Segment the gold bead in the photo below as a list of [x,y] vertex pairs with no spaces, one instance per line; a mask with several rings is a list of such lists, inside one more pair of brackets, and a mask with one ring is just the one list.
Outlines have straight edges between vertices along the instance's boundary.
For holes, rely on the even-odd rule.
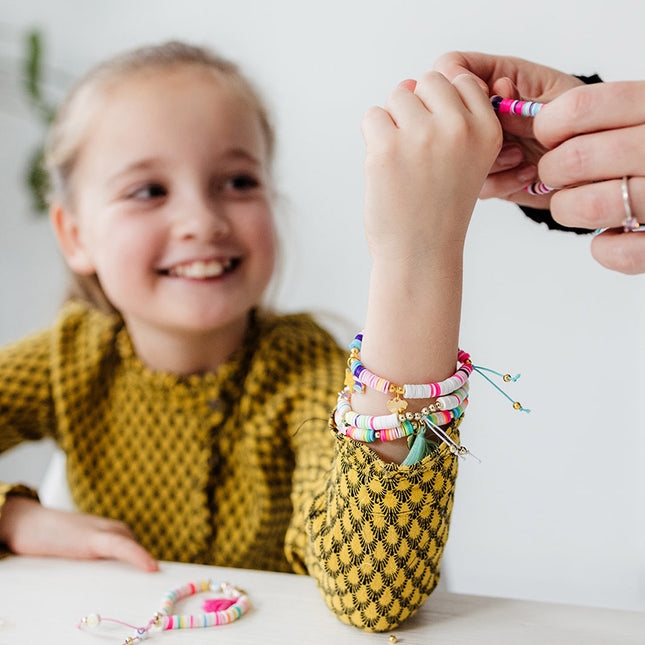
[[398,642],[398,638],[393,634],[392,633],[389,637],[389,642],[392,643],[396,643]]
[[124,645],[132,645],[134,642],[133,638],[131,637],[127,637],[123,644]]
[[513,407],[515,410],[519,410],[521,408],[521,404],[517,401],[513,403]]
[[509,382],[513,379],[512,378],[510,374],[507,374],[503,375],[503,379],[505,382]]

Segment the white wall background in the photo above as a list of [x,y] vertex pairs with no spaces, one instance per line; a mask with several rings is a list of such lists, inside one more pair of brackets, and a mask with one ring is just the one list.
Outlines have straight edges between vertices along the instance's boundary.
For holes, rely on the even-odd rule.
[[[101,3],[81,0],[0,0],[0,342],[5,343],[49,323],[63,292],[63,271],[46,221],[33,218],[21,179],[25,161],[42,132],[20,97],[17,62],[22,31],[35,26],[45,29],[49,65],[74,77],[105,56],[144,42],[181,38],[212,46],[240,63],[257,82],[272,106],[279,129],[278,184],[285,196],[286,271],[278,301],[284,308],[341,312],[350,324],[340,332],[345,340],[363,319],[368,271],[367,254],[362,243],[362,142],[358,125],[365,107],[382,101],[399,80],[421,74],[444,50],[468,49],[521,56],[576,73],[600,73],[605,80],[645,79],[642,27],[645,10],[640,0],[523,3],[464,0],[457,2],[362,0],[358,1],[248,0],[113,0]],[[524,374],[512,391],[533,413],[515,414],[496,392],[476,377],[463,440],[484,462],[463,464],[444,570],[449,590],[641,610],[645,608],[645,452],[644,447],[645,277],[626,277],[603,270],[589,258],[589,240],[547,231],[525,219],[514,206],[499,202],[479,203],[467,244],[462,344],[480,364]],[[38,484],[49,455],[49,447],[17,449],[0,459],[0,479],[19,479]],[[355,293],[341,288],[352,274]],[[52,97],[65,79],[53,77]]]

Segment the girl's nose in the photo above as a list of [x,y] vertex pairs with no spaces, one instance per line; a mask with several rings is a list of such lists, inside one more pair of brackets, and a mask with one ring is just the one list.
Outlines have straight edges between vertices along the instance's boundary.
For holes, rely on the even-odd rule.
[[183,205],[182,212],[177,215],[176,233],[180,238],[209,240],[222,238],[230,234],[230,224],[225,211],[224,205],[208,199],[196,199]]

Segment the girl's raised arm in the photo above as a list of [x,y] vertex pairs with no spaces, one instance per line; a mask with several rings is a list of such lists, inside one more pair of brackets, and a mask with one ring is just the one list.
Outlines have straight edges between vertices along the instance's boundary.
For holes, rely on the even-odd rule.
[[[371,371],[395,383],[424,383],[441,381],[456,372],[462,288],[462,257],[466,233],[477,196],[502,143],[501,127],[486,95],[473,76],[461,75],[451,83],[438,72],[429,72],[419,79],[413,91],[401,86],[391,93],[384,108],[371,108],[364,116],[362,128],[366,144],[366,163],[365,227],[369,250],[373,262],[367,315],[361,352],[362,363]],[[386,401],[392,397],[369,389],[351,399],[356,412],[375,415],[387,414]],[[400,463],[408,453],[406,438],[369,444],[385,460]],[[409,411],[419,411],[428,401],[409,401]]]

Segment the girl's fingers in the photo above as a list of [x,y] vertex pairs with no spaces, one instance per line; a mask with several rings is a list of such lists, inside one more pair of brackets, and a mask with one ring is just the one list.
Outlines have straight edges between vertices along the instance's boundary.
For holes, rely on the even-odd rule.
[[[444,76],[438,72],[431,71],[423,74],[418,81],[415,90],[415,94],[421,101],[428,111],[433,112],[441,112],[448,115],[462,113],[465,109],[463,102],[450,81]],[[467,77],[472,79],[472,75],[463,75]],[[482,93],[481,89],[478,90]]]
[[382,141],[386,134],[396,129],[396,125],[391,116],[387,111],[377,106],[374,106],[367,109],[362,118],[361,123],[361,131],[367,147],[371,147],[376,142]]
[[579,134],[622,128],[645,123],[645,81],[626,81],[603,84],[594,84],[576,88],[564,93],[545,106],[535,118],[535,134],[545,146],[551,148]]
[[412,79],[405,79],[399,83],[398,87],[406,89],[410,91],[410,92],[414,92],[417,83],[416,80]]
[[398,87],[390,93],[385,103],[385,109],[399,128],[406,126],[413,128],[421,128],[425,123],[428,116],[428,110],[416,94],[402,87]]
[[631,275],[645,273],[645,233],[624,233],[619,230],[610,230],[604,232],[593,239],[591,245],[592,256],[603,266],[609,269]]
[[641,125],[577,136],[567,140],[545,154],[539,162],[539,174],[544,183],[551,186],[567,186],[618,177],[645,174],[645,124]]
[[[551,208],[553,216],[557,221],[566,226],[587,228],[593,230],[600,228],[612,228],[621,226],[626,217],[626,210],[622,194],[622,180],[610,180],[589,184],[558,191],[553,196],[551,202]],[[628,181],[629,202],[633,216],[640,222],[645,224],[645,177],[631,177]],[[643,233],[637,233],[636,236],[643,236]]]
[[146,550],[134,540],[121,534],[114,532],[98,532],[93,535],[90,546],[93,556],[97,558],[109,559],[113,559],[129,563],[144,571],[158,571],[158,564]]

